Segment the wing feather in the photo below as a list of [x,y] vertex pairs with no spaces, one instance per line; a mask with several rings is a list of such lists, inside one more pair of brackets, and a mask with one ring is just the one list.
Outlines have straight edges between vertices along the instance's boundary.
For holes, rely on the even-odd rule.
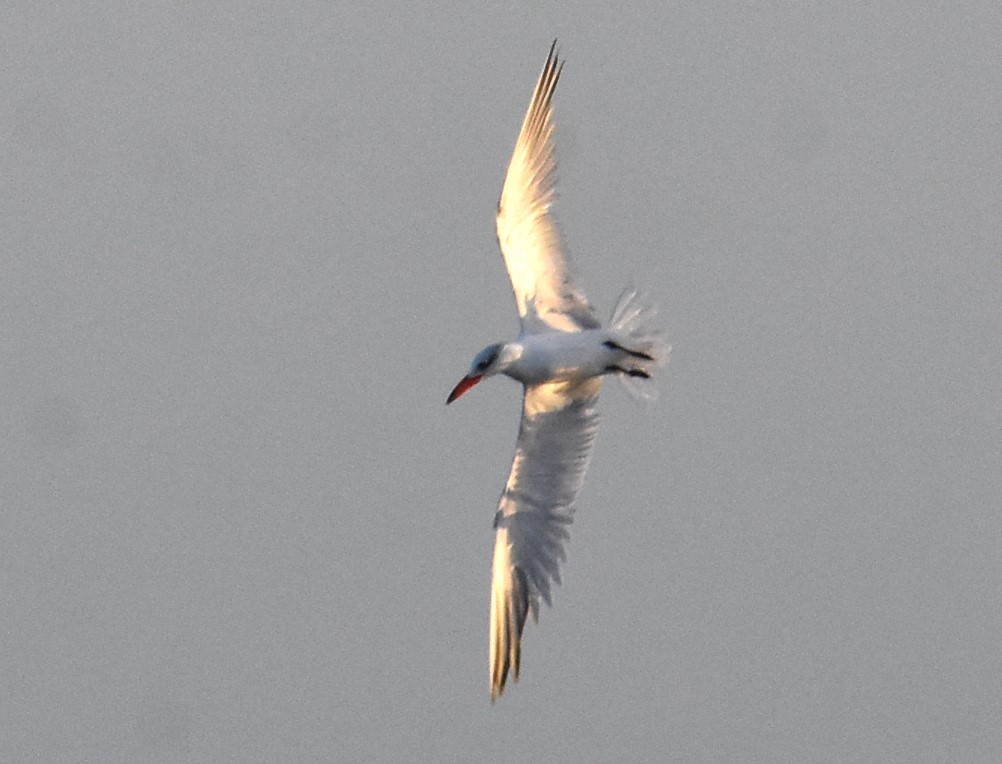
[[496,222],[498,241],[510,279],[524,333],[545,330],[577,331],[601,326],[585,296],[573,284],[569,263],[561,244],[559,232],[550,211],[555,196],[556,166],[553,144],[552,97],[563,66],[558,59],[555,40],[535,89],[512,155],[500,197]]
[[512,467],[495,519],[496,532],[492,576],[490,627],[490,672],[492,701],[503,692],[509,671],[518,680],[523,629],[529,612],[537,618],[540,599],[550,605],[552,583],[560,584],[559,565],[565,558],[564,543],[569,537],[567,527],[573,519],[574,503],[584,479],[596,433],[598,420],[596,406],[601,377],[578,382],[550,382],[525,388],[522,420]]

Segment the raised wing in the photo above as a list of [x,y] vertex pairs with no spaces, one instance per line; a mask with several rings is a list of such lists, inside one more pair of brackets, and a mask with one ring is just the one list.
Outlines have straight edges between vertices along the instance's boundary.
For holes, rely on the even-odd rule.
[[537,84],[512,155],[500,197],[496,222],[498,241],[511,282],[524,333],[548,330],[576,331],[600,326],[588,301],[573,285],[568,260],[562,249],[559,233],[549,211],[554,198],[556,164],[553,149],[552,97],[562,69],[556,53],[555,40]]
[[537,618],[540,599],[550,605],[551,582],[560,583],[559,564],[566,558],[563,547],[574,510],[574,501],[583,481],[595,437],[598,419],[596,404],[602,378],[593,378],[580,382],[551,382],[525,388],[522,419],[513,465],[495,517],[496,534],[493,564],[490,617],[490,672],[492,701],[502,693],[510,669],[518,681],[521,639],[527,615]]

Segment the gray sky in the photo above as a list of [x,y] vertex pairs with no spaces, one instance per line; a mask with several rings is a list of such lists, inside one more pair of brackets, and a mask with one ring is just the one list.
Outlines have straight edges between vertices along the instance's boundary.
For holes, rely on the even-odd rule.
[[[358,7],[363,4],[9,2],[0,29],[5,57],[0,73],[0,334],[7,359],[0,376],[0,511],[2,624],[0,758],[6,761],[721,761],[996,761],[1002,758],[1001,580],[1002,266],[1002,4],[988,0],[954,3],[548,4],[530,13],[511,3]],[[491,520],[514,447],[520,390],[507,380],[492,381],[447,409],[443,400],[478,348],[516,332],[514,306],[494,239],[492,217],[505,165],[539,68],[555,35],[568,62],[556,97],[562,226],[584,289],[604,315],[629,277],[658,299],[674,352],[655,406],[637,406],[616,384],[606,387],[599,443],[579,505],[562,586],[525,637],[522,681],[492,708],[486,679]]]

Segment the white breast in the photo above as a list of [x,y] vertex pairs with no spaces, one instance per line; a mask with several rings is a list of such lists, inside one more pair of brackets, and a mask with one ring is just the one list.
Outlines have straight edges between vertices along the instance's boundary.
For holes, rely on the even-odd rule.
[[506,374],[526,384],[537,384],[548,381],[578,379],[598,376],[604,373],[613,353],[603,344],[609,336],[605,330],[597,329],[571,333],[559,332],[548,332],[521,336],[516,343],[519,347],[518,359],[507,369]]

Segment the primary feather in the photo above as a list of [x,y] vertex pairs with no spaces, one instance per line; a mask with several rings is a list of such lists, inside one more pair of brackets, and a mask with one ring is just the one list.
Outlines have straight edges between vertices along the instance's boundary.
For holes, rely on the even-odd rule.
[[571,273],[550,208],[554,200],[556,163],[553,144],[552,97],[562,70],[554,42],[536,86],[512,155],[501,193],[496,221],[498,241],[510,279],[524,333],[551,329],[574,331],[601,326],[585,296],[572,283]]
[[490,628],[490,667],[492,700],[503,692],[509,668],[518,680],[521,638],[527,614],[537,615],[540,599],[550,605],[551,582],[560,583],[559,564],[565,559],[564,542],[568,537],[567,525],[572,521],[575,499],[584,479],[596,433],[598,421],[596,406],[601,381],[600,377],[577,382],[553,382],[525,387],[522,420],[512,467],[495,520],[496,533],[492,581]]

